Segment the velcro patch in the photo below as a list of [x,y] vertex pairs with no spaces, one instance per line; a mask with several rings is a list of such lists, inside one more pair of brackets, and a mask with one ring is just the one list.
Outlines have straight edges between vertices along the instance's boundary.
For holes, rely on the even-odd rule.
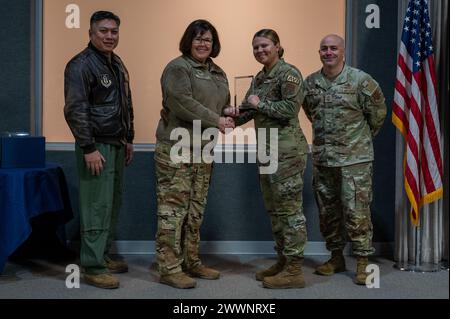
[[291,82],[290,83],[286,83],[285,87],[284,85],[284,90],[283,90],[285,95],[290,96],[295,95],[297,92],[299,87],[298,85]]
[[290,74],[290,75],[287,76],[287,81],[290,82],[297,84],[300,84],[300,79],[295,76]]
[[383,102],[384,100],[384,96],[380,88],[378,87],[372,95],[371,98],[374,103],[378,104]]
[[363,89],[363,93],[369,96],[371,96],[379,86],[378,85],[373,79],[368,79],[370,80],[365,80],[362,84]]

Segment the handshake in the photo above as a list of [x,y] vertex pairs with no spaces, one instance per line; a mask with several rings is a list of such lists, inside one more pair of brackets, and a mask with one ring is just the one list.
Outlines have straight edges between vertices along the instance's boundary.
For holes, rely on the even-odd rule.
[[239,117],[239,114],[244,112],[251,111],[251,110],[256,111],[258,105],[260,101],[259,97],[255,95],[250,95],[247,99],[242,102],[240,106],[236,107],[230,105],[224,108],[223,112],[226,117],[220,117],[219,122],[219,130],[224,134],[226,128],[230,128],[234,129],[235,125],[234,118]]

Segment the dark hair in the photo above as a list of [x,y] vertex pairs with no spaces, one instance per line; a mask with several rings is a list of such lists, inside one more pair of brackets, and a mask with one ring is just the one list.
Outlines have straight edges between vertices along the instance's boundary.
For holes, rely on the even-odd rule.
[[114,20],[117,24],[117,26],[120,26],[120,19],[118,16],[111,12],[107,11],[97,11],[93,13],[90,19],[90,27],[92,30],[93,24],[94,24],[99,21],[106,19]]
[[[262,29],[255,33],[253,39],[256,37],[263,37],[271,40],[275,45],[280,44],[280,40],[278,35],[275,30],[269,29]],[[278,52],[278,56],[281,58],[283,56],[284,52],[284,48],[280,45],[279,51]]]
[[192,42],[194,38],[198,35],[203,35],[205,32],[210,31],[212,35],[212,50],[210,55],[213,59],[219,55],[221,48],[219,37],[217,31],[213,25],[209,22],[205,20],[201,20],[196,20],[191,23],[187,28],[184,33],[180,41],[179,50],[185,55],[191,55]]

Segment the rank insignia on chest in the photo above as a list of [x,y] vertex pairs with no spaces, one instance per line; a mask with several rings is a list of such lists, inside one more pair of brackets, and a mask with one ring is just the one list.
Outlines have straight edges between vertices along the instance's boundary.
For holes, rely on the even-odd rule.
[[325,94],[325,103],[331,103],[332,101],[332,96],[331,94],[327,94],[326,96]]
[[100,81],[102,85],[106,88],[109,88],[111,86],[112,82],[111,78],[110,78],[109,74],[103,74],[101,75],[100,76]]
[[346,83],[343,87],[342,85],[342,89],[343,93],[355,93],[355,89],[351,86],[353,85],[351,85],[347,83],[347,85]]

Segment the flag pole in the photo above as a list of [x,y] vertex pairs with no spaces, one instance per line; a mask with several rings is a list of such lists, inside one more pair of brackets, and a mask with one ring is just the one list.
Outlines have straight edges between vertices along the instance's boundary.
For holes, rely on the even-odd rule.
[[419,217],[421,222],[417,225],[414,225],[415,231],[415,247],[414,262],[408,262],[406,269],[400,269],[406,271],[423,273],[428,272],[437,272],[441,271],[441,263],[425,262],[423,260],[422,248],[423,240],[422,236],[423,234],[423,228],[426,224],[425,219],[426,214],[422,211]]
[[[425,215],[422,211],[419,216],[420,220],[419,225],[413,225],[409,219],[409,227],[414,227],[414,254],[412,259],[407,257],[407,261],[399,261],[394,264],[394,267],[401,271],[416,272],[421,273],[434,272],[438,272],[442,270],[448,270],[448,264],[444,264],[440,262],[436,263],[430,262],[424,262],[423,259],[422,249],[423,243],[423,228],[426,224],[425,219]],[[406,254],[409,255],[409,253]]]
[[[421,262],[421,238],[422,240],[421,224],[414,226],[415,230],[415,250],[414,259],[415,257],[414,269],[419,270],[420,272]],[[421,214],[421,218],[422,220],[422,215],[424,214]]]
[[436,79],[431,24],[427,0],[409,0],[401,33],[394,98],[392,110],[392,121],[405,138],[405,189],[409,200],[416,213],[410,215],[415,221],[404,224],[409,234],[416,237],[410,243],[415,243],[413,251],[408,251],[409,245],[403,250],[403,256],[407,258],[397,266],[402,270],[421,272],[432,272],[441,270],[440,260],[435,263],[434,256],[429,254],[429,250],[422,250],[430,245],[427,234],[430,232],[429,207],[420,207],[425,204],[429,204],[441,198],[443,194],[443,186],[442,179],[443,173],[442,166],[441,142],[439,138],[440,126],[438,113]]

